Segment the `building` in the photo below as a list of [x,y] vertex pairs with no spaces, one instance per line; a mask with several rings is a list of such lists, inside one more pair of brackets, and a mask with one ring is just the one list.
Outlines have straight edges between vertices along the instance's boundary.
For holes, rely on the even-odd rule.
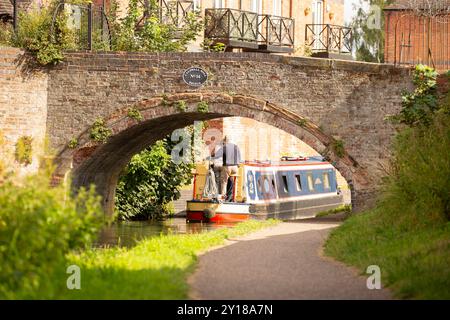
[[[161,11],[161,18],[171,23],[183,24],[183,18],[188,12],[197,11],[205,20],[205,31],[194,44],[189,46],[189,51],[202,51],[201,45],[205,39],[213,43],[225,43],[227,51],[244,51],[276,53],[298,55],[313,54],[314,56],[351,59],[351,29],[344,27],[344,0],[177,0],[159,0]],[[119,14],[124,15],[126,11],[128,0],[118,0],[119,6]]]
[[425,64],[434,67],[440,71],[450,70],[450,0],[429,1],[419,0],[397,0],[393,3],[385,8],[385,62],[400,65],[408,65]]
[[12,3],[8,0],[0,0],[0,22],[3,22],[12,21],[13,17],[13,7]]

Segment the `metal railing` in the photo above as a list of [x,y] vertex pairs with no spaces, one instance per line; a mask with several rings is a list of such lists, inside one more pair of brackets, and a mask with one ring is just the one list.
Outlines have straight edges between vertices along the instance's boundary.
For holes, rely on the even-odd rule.
[[258,14],[251,12],[233,9],[226,8],[222,9],[205,9],[205,29],[204,34],[206,39],[223,41],[234,40],[257,43],[258,37]]
[[159,0],[159,8],[158,6],[159,14],[159,18],[162,23],[170,24],[178,28],[184,28],[186,21],[186,17],[191,13],[195,12],[194,1],[190,0]]
[[109,24],[107,17],[102,6],[98,7],[91,4],[85,5],[80,5],[66,4],[63,2],[59,3],[54,12],[52,21],[51,34],[54,35],[57,27],[57,18],[63,14],[67,17],[66,23],[68,27],[73,33],[75,40],[76,49],[90,50],[94,49],[99,50],[111,50],[111,36]]
[[258,29],[258,33],[259,37],[258,42],[265,45],[269,46],[292,47],[293,49],[294,43],[294,32],[295,28],[293,19],[284,17],[267,15],[260,15],[259,18]]
[[325,24],[307,24],[305,34],[305,43],[311,48],[312,52],[346,53],[352,53],[352,28],[337,25]]

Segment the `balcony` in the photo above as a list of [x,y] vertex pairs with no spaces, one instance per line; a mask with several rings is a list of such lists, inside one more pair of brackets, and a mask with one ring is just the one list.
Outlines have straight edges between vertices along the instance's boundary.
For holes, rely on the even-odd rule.
[[224,43],[228,49],[238,48],[256,50],[259,48],[258,41],[258,14],[251,12],[233,9],[226,8],[222,9],[205,9],[205,29],[204,33],[205,39],[208,39],[215,43]]
[[184,27],[186,22],[186,18],[188,14],[195,11],[194,2],[191,0],[159,0],[158,8],[159,10],[159,18],[161,22],[175,26],[178,30]]
[[352,50],[352,29],[347,27],[327,24],[306,24],[305,40],[305,44],[310,47],[313,57],[344,59],[351,60],[352,58],[351,54]]
[[293,52],[294,44],[294,21],[293,19],[277,16],[259,15],[258,34],[259,51],[272,52],[289,53]]
[[246,51],[271,52],[288,53],[293,52],[294,44],[294,20],[288,18],[266,15],[258,15],[257,13],[234,9],[225,8],[221,9],[205,9],[205,39],[209,39],[214,43],[220,42],[225,44],[228,50],[236,48],[242,49]]

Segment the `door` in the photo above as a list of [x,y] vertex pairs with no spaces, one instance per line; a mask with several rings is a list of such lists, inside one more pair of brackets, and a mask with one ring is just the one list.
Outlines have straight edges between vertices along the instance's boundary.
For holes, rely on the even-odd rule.
[[312,6],[312,14],[313,22],[312,20],[313,25],[314,39],[313,49],[316,50],[324,49],[325,47],[326,46],[322,45],[326,43],[326,33],[324,32],[321,34],[324,28],[323,23],[323,0],[314,0]]

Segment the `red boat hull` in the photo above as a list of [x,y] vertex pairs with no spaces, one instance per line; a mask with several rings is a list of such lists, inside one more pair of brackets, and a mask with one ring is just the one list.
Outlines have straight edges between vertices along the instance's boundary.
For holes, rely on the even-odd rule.
[[250,218],[250,214],[245,214],[223,213],[217,213],[211,218],[207,218],[203,212],[197,211],[188,211],[187,214],[186,219],[187,221],[198,222],[215,222],[219,223],[234,222],[239,222],[247,220]]

